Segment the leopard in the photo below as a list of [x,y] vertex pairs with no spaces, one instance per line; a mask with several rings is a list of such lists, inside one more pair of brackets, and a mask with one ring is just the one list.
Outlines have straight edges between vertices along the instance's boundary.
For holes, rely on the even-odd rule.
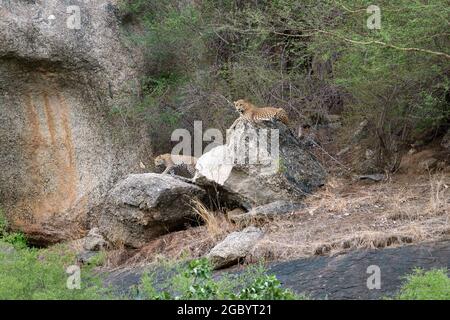
[[198,159],[192,156],[182,155],[174,155],[167,153],[166,154],[162,154],[158,156],[154,159],[154,163],[156,167],[163,167],[165,168],[162,174],[178,175],[180,174],[176,174],[181,171],[185,172],[189,174],[191,179],[195,174],[196,171],[195,167]]
[[240,116],[231,127],[232,129],[236,125],[237,121],[243,119],[251,123],[256,123],[264,121],[278,120],[288,126],[289,124],[289,119],[287,113],[284,109],[280,108],[270,107],[257,107],[249,101],[242,99],[240,99],[234,102],[234,106],[236,109],[236,111],[240,113]]

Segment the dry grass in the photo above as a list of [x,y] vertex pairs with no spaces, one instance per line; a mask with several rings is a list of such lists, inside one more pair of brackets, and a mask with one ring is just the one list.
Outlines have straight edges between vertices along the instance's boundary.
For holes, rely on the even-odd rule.
[[430,197],[429,204],[428,213],[434,215],[445,213],[449,208],[450,190],[448,184],[445,183],[445,174],[437,174],[435,175],[430,175]]
[[121,265],[134,266],[144,265],[166,259],[173,260],[189,258],[197,258],[202,256],[208,252],[221,240],[229,233],[236,230],[236,226],[229,222],[225,215],[221,211],[216,212],[210,211],[202,202],[197,199],[192,199],[191,204],[194,211],[198,216],[202,225],[195,227],[191,227],[185,230],[169,233],[149,242],[147,245],[139,249],[127,249],[123,248],[108,252],[106,268],[114,268]]
[[450,198],[447,187],[450,177],[443,175],[429,177],[424,176],[397,176],[390,182],[373,183],[369,182],[351,182],[347,180],[332,178],[325,188],[312,197],[306,200],[307,208],[286,219],[273,221],[265,226],[266,235],[254,249],[252,260],[284,260],[315,255],[331,254],[359,248],[379,248],[402,245],[417,242],[449,238],[450,232],[450,219],[449,210]]
[[229,233],[235,229],[234,225],[229,222],[226,216],[223,212],[214,212],[209,210],[201,201],[197,199],[193,199],[191,202],[191,206],[193,210],[196,214],[203,222],[210,237],[216,240],[220,238],[225,234]]
[[170,259],[195,258],[200,257],[210,250],[216,244],[216,240],[212,239],[209,235],[205,225],[185,230],[169,233],[151,241],[145,246],[139,249],[119,249],[108,252],[107,262],[105,268],[114,268],[121,265],[134,266],[144,265],[166,259]]

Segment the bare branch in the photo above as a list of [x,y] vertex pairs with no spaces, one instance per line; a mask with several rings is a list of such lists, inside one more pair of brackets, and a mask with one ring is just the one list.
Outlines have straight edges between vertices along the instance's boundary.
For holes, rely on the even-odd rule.
[[359,41],[346,38],[338,34],[323,30],[317,30],[317,32],[328,35],[336,37],[346,42],[354,44],[363,45],[370,45],[375,44],[380,45],[384,47],[390,48],[402,51],[412,51],[426,53],[434,55],[441,56],[447,59],[450,59],[450,55],[446,53],[442,52],[434,51],[426,49],[411,47],[401,47],[391,44],[376,40],[364,41]]

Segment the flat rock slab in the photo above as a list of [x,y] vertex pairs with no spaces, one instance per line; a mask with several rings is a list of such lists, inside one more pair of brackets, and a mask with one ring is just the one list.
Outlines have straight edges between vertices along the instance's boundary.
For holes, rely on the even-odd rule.
[[[383,297],[394,295],[401,286],[406,275],[410,273],[417,267],[425,269],[450,267],[450,240],[444,241],[377,250],[360,250],[337,256],[321,256],[271,264],[269,268],[269,272],[276,275],[284,287],[290,288],[299,293],[304,293],[314,299],[379,299]],[[104,282],[115,287],[119,293],[129,293],[131,288],[139,283],[141,276],[145,270],[144,266],[135,268],[119,269],[107,274]],[[370,290],[366,287],[368,277],[372,276],[366,272],[369,265],[379,265],[381,273],[381,288]],[[167,279],[166,274],[156,272],[157,279]],[[216,272],[218,275],[225,271]]]
[[[270,272],[275,274],[285,287],[290,288],[299,293],[305,293],[315,299],[379,299],[383,297],[394,295],[400,287],[404,280],[404,276],[412,272],[414,268],[419,267],[425,269],[450,267],[450,241],[437,242],[419,245],[411,245],[395,248],[390,248],[379,250],[357,250],[346,254],[332,257],[324,256],[294,260],[273,265],[269,268]],[[367,279],[374,273],[367,273],[367,268],[372,265],[380,267],[381,283],[381,288],[369,290],[367,286]]]

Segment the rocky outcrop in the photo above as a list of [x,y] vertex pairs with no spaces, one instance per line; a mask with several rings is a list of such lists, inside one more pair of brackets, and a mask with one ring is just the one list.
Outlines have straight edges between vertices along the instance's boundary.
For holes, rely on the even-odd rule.
[[267,122],[255,125],[240,120],[233,131],[229,132],[227,145],[216,147],[198,159],[196,167],[198,173],[194,179],[197,184],[205,186],[216,184],[224,191],[235,196],[244,207],[250,208],[254,206],[262,205],[281,200],[296,202],[303,197],[324,184],[326,173],[324,169],[315,157],[308,151],[306,146],[283,124],[279,122]]
[[223,268],[234,264],[245,258],[250,252],[257,242],[257,241],[263,237],[263,231],[255,227],[248,227],[239,232],[234,232],[228,235],[223,241],[219,243],[209,252],[207,256],[211,261],[212,264],[215,269]]
[[110,241],[114,244],[118,244],[136,248],[145,245],[148,241],[171,231],[182,228],[194,214],[190,201],[194,198],[201,198],[205,196],[205,191],[199,187],[182,181],[172,176],[152,173],[145,174],[133,174],[121,181],[110,191],[104,204],[99,223],[100,231]]
[[139,77],[140,61],[140,52],[131,52],[122,39],[115,1],[19,1],[0,1],[0,168],[0,200],[12,228],[25,232],[32,243],[45,244],[82,236],[86,232],[88,212],[101,200],[102,195],[119,178],[127,172],[139,170],[139,161],[148,157],[149,143],[142,127],[132,125],[121,118],[111,116],[111,111],[116,105],[126,109],[130,102],[129,97]]
[[[304,293],[315,299],[378,299],[395,295],[404,281],[406,275],[411,273],[416,268],[422,268],[426,270],[433,268],[448,268],[450,259],[450,241],[443,241],[439,242],[427,243],[419,245],[411,245],[395,248],[364,250],[356,250],[347,254],[328,257],[326,256],[300,259],[276,264],[269,268],[269,272],[276,274],[284,287],[290,288],[299,293]],[[373,269],[368,269],[371,265],[379,268],[381,284],[379,288],[372,288],[367,287],[368,280],[374,273]]]

